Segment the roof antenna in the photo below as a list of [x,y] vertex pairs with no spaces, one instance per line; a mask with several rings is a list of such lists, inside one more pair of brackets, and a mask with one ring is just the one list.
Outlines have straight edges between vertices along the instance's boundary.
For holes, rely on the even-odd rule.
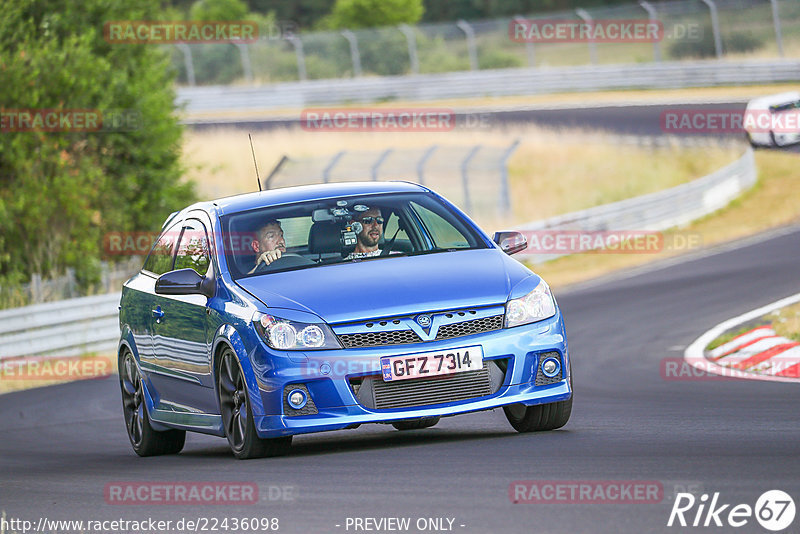
[[248,137],[250,142],[254,163],[255,170],[259,189],[259,193],[262,189],[258,170],[255,153],[252,140],[252,137],[250,133],[248,133]]

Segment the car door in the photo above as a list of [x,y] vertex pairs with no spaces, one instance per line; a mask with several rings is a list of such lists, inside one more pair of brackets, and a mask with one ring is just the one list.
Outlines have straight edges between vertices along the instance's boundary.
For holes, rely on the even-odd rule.
[[[157,295],[155,297],[155,312],[153,321],[153,365],[157,375],[152,378],[161,394],[161,403],[171,405],[161,407],[177,411],[200,411],[212,414],[216,409],[215,396],[207,392],[213,385],[211,373],[212,366],[208,336],[208,298],[203,295]],[[173,270],[192,268],[201,275],[214,276],[210,258],[206,226],[197,218],[188,218],[182,225],[174,261]]]
[[160,234],[149,254],[140,273],[126,284],[130,290],[125,292],[125,308],[133,310],[127,322],[131,329],[138,353],[142,370],[146,378],[152,382],[153,372],[158,370],[154,366],[153,335],[154,316],[160,311],[156,308],[155,282],[159,275],[172,270],[176,248],[182,225],[178,222],[170,226]]

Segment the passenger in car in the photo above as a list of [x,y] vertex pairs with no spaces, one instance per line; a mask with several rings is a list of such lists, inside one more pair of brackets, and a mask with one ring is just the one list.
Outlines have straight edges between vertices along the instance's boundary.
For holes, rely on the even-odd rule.
[[248,274],[254,273],[260,264],[268,265],[280,258],[286,251],[286,246],[284,238],[284,234],[279,221],[274,219],[268,221],[256,231],[256,239],[252,241],[251,246],[257,257],[253,268]]
[[362,229],[357,235],[357,243],[355,249],[344,259],[348,260],[362,258],[379,256],[382,251],[378,248],[378,244],[383,234],[383,229],[384,219],[379,208],[373,207],[366,211],[362,212],[356,216],[354,220],[362,223]]

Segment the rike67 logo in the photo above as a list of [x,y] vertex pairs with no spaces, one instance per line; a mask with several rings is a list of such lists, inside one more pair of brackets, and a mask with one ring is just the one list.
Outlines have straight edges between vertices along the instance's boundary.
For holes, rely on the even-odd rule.
[[749,523],[753,517],[765,529],[777,532],[785,529],[791,525],[795,517],[795,504],[791,496],[782,490],[770,490],[759,496],[754,507],[744,503],[733,505],[720,501],[720,492],[715,492],[709,501],[709,495],[704,493],[698,499],[692,493],[681,493],[677,495],[666,526],[721,527],[726,526],[736,528],[741,527]]

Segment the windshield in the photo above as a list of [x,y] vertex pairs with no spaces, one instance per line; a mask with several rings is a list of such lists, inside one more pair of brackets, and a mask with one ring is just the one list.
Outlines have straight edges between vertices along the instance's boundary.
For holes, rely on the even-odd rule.
[[235,279],[289,270],[313,268],[323,265],[360,261],[390,259],[403,256],[454,251],[487,247],[482,237],[464,220],[432,195],[418,193],[346,197],[257,209],[225,216],[221,219],[226,258],[230,272]]

